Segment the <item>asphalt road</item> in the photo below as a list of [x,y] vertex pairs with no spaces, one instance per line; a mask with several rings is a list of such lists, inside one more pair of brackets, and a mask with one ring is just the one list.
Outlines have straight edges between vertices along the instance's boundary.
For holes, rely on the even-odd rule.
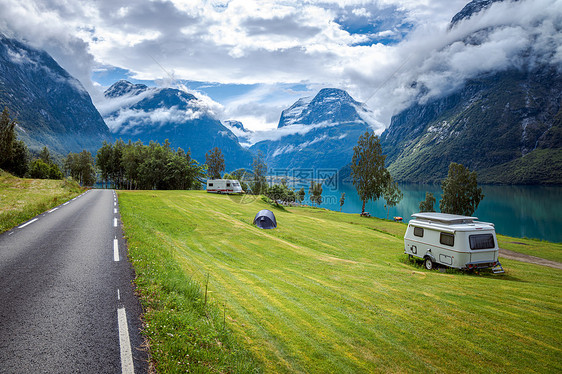
[[147,354],[142,345],[140,314],[141,308],[131,285],[134,274],[126,255],[126,249],[121,230],[116,196],[112,190],[92,190],[5,233],[0,236],[0,373],[147,373]]

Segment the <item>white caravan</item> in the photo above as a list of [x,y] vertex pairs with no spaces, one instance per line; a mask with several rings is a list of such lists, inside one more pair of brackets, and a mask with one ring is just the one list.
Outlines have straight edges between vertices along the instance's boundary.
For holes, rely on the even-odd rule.
[[437,265],[445,265],[452,268],[463,269],[493,268],[493,272],[504,272],[498,259],[499,251],[493,223],[479,222],[477,217],[472,217],[440,213],[417,213],[412,215],[413,219],[409,223],[404,239],[404,253],[416,258],[423,259],[426,269],[431,270]]
[[216,193],[220,194],[225,193],[225,194],[234,193],[244,193],[238,180],[222,179],[208,179],[207,182],[207,186],[206,190],[210,193]]

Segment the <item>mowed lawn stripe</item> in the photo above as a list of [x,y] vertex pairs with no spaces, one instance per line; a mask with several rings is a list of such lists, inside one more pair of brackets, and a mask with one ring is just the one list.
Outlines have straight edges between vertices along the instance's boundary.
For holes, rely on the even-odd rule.
[[261,231],[251,224],[256,211],[269,207],[260,200],[241,205],[237,197],[211,195],[194,191],[172,191],[168,192],[122,192],[123,211],[130,205],[141,212],[143,224],[149,232],[154,232],[165,250],[170,251],[187,275],[204,285],[208,273],[210,301],[226,312],[227,324],[247,347],[261,361],[266,372],[368,372],[471,371],[550,372],[562,369],[560,360],[561,270],[506,260],[502,262],[507,270],[505,275],[469,275],[458,272],[429,272],[409,262],[403,254],[403,224],[307,208],[273,209],[279,224],[278,230]]

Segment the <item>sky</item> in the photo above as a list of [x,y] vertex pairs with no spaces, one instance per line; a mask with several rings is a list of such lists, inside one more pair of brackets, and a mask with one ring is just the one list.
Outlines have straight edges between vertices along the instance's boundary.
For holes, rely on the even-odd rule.
[[[0,0],[0,33],[23,40],[50,53],[58,63],[83,84],[98,107],[104,106],[103,91],[118,79],[155,86],[180,86],[210,103],[220,120],[238,120],[251,130],[268,130],[277,126],[281,112],[301,97],[315,95],[323,86],[346,89],[355,100],[366,103],[373,113],[372,127],[379,133],[389,125],[391,117],[414,102],[423,102],[455,90],[467,80],[483,73],[521,67],[523,52],[558,66],[562,66],[562,0],[524,0],[494,4],[481,16],[462,21],[451,29],[450,20],[469,0],[261,0],[180,0],[160,1],[99,0],[93,1],[63,0]],[[491,28],[492,32],[482,35],[478,31]],[[477,43],[470,42],[469,37],[479,39]]]

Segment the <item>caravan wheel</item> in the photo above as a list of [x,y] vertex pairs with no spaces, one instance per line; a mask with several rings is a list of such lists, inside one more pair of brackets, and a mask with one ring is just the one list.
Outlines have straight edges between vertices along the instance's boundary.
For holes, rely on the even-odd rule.
[[427,270],[433,270],[434,268],[434,264],[430,258],[428,257],[426,257],[424,261],[424,265]]

